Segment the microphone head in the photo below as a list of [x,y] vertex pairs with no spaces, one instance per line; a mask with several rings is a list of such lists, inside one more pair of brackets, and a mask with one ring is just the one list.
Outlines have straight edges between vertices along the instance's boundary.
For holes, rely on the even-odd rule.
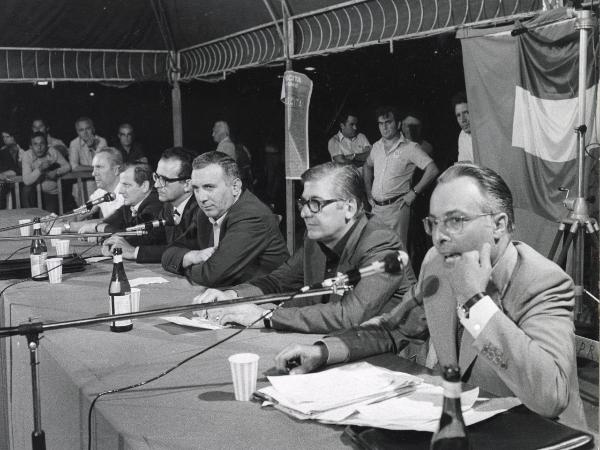
[[384,264],[384,269],[386,273],[396,274],[401,272],[402,269],[408,264],[409,260],[408,253],[401,251],[396,252],[398,253],[391,253],[385,256],[383,260]]
[[105,202],[109,202],[114,200],[116,199],[116,195],[112,192],[108,192],[104,195],[103,199]]

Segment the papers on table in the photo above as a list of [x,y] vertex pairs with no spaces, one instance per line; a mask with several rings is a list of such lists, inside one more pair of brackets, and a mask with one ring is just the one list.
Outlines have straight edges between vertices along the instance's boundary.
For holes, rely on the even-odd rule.
[[136,287],[141,285],[150,284],[168,283],[168,280],[167,280],[162,277],[141,277],[130,280],[130,286],[132,287]]
[[[367,426],[397,430],[435,431],[442,411],[443,393],[442,387],[429,384],[417,377],[400,372],[395,372],[363,362],[328,370],[314,374],[268,377],[272,386],[259,390],[259,395],[270,400],[275,407],[299,419],[312,419],[326,423]],[[461,394],[461,402],[465,423],[469,425],[484,420],[519,404],[519,400],[515,398],[484,399],[477,401],[480,389],[476,388]]]
[[182,316],[163,316],[162,319],[180,325],[197,328],[213,330],[227,328],[226,326],[222,326],[216,321],[199,317],[195,317],[189,318]]

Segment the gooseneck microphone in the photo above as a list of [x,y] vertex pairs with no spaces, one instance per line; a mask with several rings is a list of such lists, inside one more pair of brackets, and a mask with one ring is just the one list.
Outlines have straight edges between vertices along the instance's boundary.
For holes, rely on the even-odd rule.
[[364,267],[357,269],[353,269],[344,273],[338,273],[337,276],[323,280],[322,282],[307,286],[302,287],[300,291],[305,292],[312,289],[327,288],[334,286],[347,284],[354,285],[363,278],[376,274],[384,272],[392,274],[398,273],[408,265],[409,261],[409,255],[405,252],[400,250],[396,252],[387,254],[382,260],[374,262]]
[[149,232],[150,231],[156,228],[160,227],[164,227],[167,223],[168,222],[164,219],[159,219],[152,221],[133,226],[129,227],[126,228],[126,231],[137,231],[144,230]]
[[116,196],[114,193],[110,192],[96,199],[88,201],[83,205],[73,210],[73,213],[81,214],[91,210],[93,206],[106,202],[109,202],[115,200]]

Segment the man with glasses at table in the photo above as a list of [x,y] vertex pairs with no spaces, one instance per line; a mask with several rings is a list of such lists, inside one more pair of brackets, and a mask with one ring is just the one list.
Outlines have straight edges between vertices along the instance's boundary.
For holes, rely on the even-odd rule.
[[279,228],[279,221],[272,211],[253,194],[243,187],[238,167],[234,159],[221,152],[214,151],[205,153],[195,158],[192,165],[191,187],[201,212],[196,215],[195,234],[197,247],[192,250],[182,242],[174,241],[162,255],[162,267],[167,271],[187,276],[189,281],[205,287],[225,286],[239,283],[269,272],[281,264],[289,255]]
[[430,203],[430,215],[424,219],[425,229],[432,237],[434,246],[425,257],[417,285],[394,310],[363,325],[323,339],[313,346],[292,345],[283,350],[276,358],[278,368],[284,371],[290,362],[300,365],[290,373],[305,373],[324,365],[354,360],[381,353],[408,350],[404,355],[417,355],[417,362],[432,368],[459,363],[463,381],[501,397],[516,396],[530,409],[546,417],[559,417],[566,423],[580,427],[585,426],[576,370],[573,318],[574,296],[572,279],[560,268],[523,242],[511,240],[514,218],[511,192],[501,177],[492,170],[469,164],[458,164],[447,169],[439,178]]
[[[201,303],[266,294],[296,291],[306,285],[310,286],[336,276],[338,272],[345,272],[361,268],[382,260],[389,254],[395,254],[404,248],[397,234],[376,219],[370,220],[363,209],[366,199],[362,177],[354,166],[330,162],[309,169],[302,175],[303,187],[302,197],[298,201],[298,206],[307,228],[303,246],[284,264],[269,274],[223,291],[211,289],[195,298],[194,302]],[[391,310],[416,280],[408,262],[399,274],[380,273],[360,279],[353,289],[340,295],[334,294],[291,300],[269,313],[270,305],[245,304],[219,310],[215,309],[207,310],[210,317],[223,323],[232,322],[245,325],[308,333],[318,333],[339,330],[359,325],[372,317]]]
[[164,205],[157,219],[165,219],[165,227],[166,242],[133,246],[123,237],[114,235],[105,241],[102,250],[103,254],[109,256],[113,248],[117,247],[122,249],[123,257],[141,263],[160,263],[162,255],[171,243],[176,242],[190,249],[197,249],[195,234],[195,223],[198,210],[198,203],[192,197],[191,182],[192,162],[195,155],[189,150],[179,147],[175,147],[164,150],[153,175],[154,185],[159,199]]

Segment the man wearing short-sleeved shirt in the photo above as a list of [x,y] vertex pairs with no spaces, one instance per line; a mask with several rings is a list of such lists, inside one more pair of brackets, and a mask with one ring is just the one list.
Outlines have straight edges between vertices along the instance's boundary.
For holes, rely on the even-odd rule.
[[328,150],[331,156],[332,161],[340,163],[350,163],[359,168],[363,166],[371,148],[369,141],[364,134],[358,132],[358,120],[357,116],[350,112],[340,115],[339,128],[338,133],[331,138],[328,143]]
[[[363,168],[365,185],[369,199],[373,206],[372,212],[380,218],[384,223],[397,232],[406,247],[408,228],[412,204],[416,198],[435,178],[439,171],[432,159],[423,151],[419,145],[404,138],[399,129],[399,116],[394,107],[382,107],[377,110],[376,114],[381,135],[381,139],[374,143],[370,154]],[[410,186],[412,176],[417,167],[424,171],[423,175],[415,186]]]

